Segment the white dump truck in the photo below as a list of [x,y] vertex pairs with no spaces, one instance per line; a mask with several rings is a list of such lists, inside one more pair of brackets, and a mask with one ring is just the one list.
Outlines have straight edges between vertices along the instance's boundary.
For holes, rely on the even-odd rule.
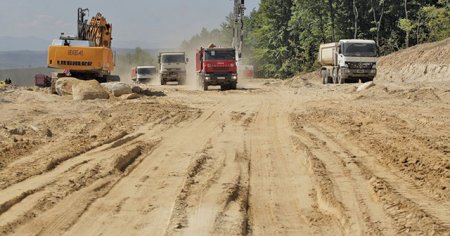
[[131,69],[131,78],[134,82],[139,83],[144,83],[149,82],[157,78],[157,71],[155,66],[136,66]]
[[161,85],[165,85],[168,82],[177,82],[181,85],[186,83],[186,64],[188,60],[185,56],[185,52],[161,52],[158,59],[160,66],[160,75]]
[[319,60],[322,66],[321,71],[322,82],[325,84],[330,83],[337,83],[342,84],[348,82],[357,82],[360,80],[363,82],[372,81],[377,74],[377,70],[376,66],[377,62],[377,48],[375,42],[372,40],[366,40],[353,39],[349,40],[340,40],[339,42],[324,44],[320,45]]

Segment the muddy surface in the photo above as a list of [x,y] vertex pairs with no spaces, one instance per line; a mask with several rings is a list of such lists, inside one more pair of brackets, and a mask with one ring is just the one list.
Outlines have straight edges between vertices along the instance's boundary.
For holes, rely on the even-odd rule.
[[0,94],[0,235],[397,235],[450,235],[450,82],[428,79],[408,82],[379,80],[369,89],[357,92],[359,84],[321,85],[317,74],[309,74],[285,81],[265,80],[241,81],[237,91],[221,91],[217,88],[206,92],[179,86],[148,86],[159,96],[146,96],[133,100],[112,99],[81,102],[49,94],[44,90],[17,89]]

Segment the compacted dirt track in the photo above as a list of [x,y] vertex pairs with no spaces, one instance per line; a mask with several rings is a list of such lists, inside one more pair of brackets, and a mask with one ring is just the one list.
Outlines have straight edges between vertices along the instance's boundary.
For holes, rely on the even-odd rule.
[[213,89],[207,92],[177,86],[151,87],[164,92],[134,100],[119,100],[78,102],[37,91],[19,90],[1,95],[0,140],[2,147],[0,158],[0,235],[332,235],[450,235],[450,84],[444,82],[424,84],[381,83],[367,90],[355,92],[357,84],[321,86],[315,76],[308,75],[286,81],[265,80],[242,81],[238,90],[221,92]]

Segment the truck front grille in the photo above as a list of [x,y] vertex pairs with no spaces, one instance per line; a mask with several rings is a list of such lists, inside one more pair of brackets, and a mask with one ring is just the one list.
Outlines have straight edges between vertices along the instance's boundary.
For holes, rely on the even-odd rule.
[[371,69],[373,65],[373,63],[365,63],[353,62],[349,62],[351,63],[347,63],[350,69]]
[[229,67],[213,67],[213,70],[216,71],[228,71],[229,69]]

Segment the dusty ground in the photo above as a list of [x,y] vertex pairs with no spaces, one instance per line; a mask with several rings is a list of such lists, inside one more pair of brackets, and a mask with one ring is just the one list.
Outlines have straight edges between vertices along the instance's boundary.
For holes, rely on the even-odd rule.
[[0,235],[285,235],[450,235],[450,82],[443,80],[435,81],[431,78],[408,82],[378,80],[373,88],[359,92],[355,91],[358,84],[334,85],[321,85],[316,74],[310,74],[286,81],[265,80],[241,81],[239,90],[222,92],[214,89],[207,92],[176,86],[150,86],[154,90],[162,92],[135,100],[112,100],[79,102],[38,91],[19,89],[0,95]]

